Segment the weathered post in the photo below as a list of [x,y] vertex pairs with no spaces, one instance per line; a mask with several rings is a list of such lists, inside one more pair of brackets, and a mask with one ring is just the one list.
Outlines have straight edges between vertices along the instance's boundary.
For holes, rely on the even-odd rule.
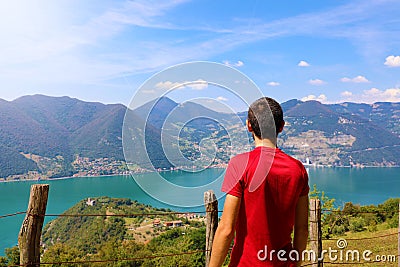
[[31,186],[30,197],[27,211],[26,216],[22,224],[19,235],[18,240],[19,247],[20,251],[20,264],[24,266],[33,267],[40,266],[40,242],[42,229],[44,221],[44,215],[45,215],[48,197],[49,185],[47,184],[36,184]]
[[212,190],[210,190],[204,193],[204,202],[206,213],[206,253],[206,261],[205,266],[208,266],[210,260],[213,241],[218,224],[218,202],[214,193]]
[[321,219],[321,211],[320,200],[318,199],[310,199],[310,244],[311,252],[312,250],[315,254],[315,259],[312,259],[312,266],[315,267],[322,267],[323,265],[323,259],[320,259],[322,252],[322,242]]

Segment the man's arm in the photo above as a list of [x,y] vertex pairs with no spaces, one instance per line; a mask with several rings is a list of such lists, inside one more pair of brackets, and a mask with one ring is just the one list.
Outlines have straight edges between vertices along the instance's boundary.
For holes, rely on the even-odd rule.
[[[302,254],[302,253],[306,248],[308,236],[308,216],[309,202],[308,195],[305,195],[300,197],[296,207],[295,221],[294,230],[294,239],[293,246],[295,250],[299,252],[300,258]],[[297,264],[297,266],[301,266],[301,259]]]
[[235,227],[239,212],[241,200],[241,198],[237,197],[227,194],[226,197],[223,213],[215,235],[213,243],[211,257],[209,267],[218,267],[222,266],[228,252],[229,248],[234,236],[235,231]]

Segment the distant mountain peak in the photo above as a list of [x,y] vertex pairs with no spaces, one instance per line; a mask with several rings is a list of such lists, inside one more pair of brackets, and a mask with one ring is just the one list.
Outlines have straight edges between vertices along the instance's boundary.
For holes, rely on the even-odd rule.
[[31,95],[27,95],[19,97],[12,101],[17,101],[29,99],[62,99],[73,99],[78,100],[78,99],[67,96],[49,96],[41,94],[35,94]]
[[301,101],[296,104],[298,105],[296,105],[286,112],[286,115],[289,116],[297,117],[302,116],[314,116],[324,114],[330,114],[334,112],[326,105],[325,105],[318,101],[313,100],[309,100],[311,101],[301,102]]
[[156,101],[161,102],[171,103],[178,104],[170,98],[166,96],[162,96],[160,97],[155,99]]
[[298,105],[303,103],[305,103],[297,99],[292,99],[290,100],[289,100],[285,102],[281,103],[281,106],[284,112],[284,113],[289,110]]

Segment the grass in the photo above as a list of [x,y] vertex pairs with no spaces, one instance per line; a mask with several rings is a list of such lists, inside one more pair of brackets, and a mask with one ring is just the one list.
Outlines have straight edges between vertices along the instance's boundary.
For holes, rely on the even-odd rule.
[[137,221],[137,219],[135,218],[124,218],[126,226],[127,225],[132,225],[136,223]]
[[[392,229],[387,229],[374,232],[367,232],[367,231],[356,233],[347,233],[344,236],[332,238],[331,240],[323,240],[323,249],[328,251],[331,247],[333,256],[337,256],[337,260],[330,259],[329,254],[325,253],[324,266],[343,266],[341,265],[350,266],[398,266],[398,231],[397,227]],[[346,239],[347,245],[344,249],[340,250],[337,245],[338,239]],[[356,255],[354,260],[351,254],[351,250],[358,250],[360,259],[357,262]],[[369,255],[365,255],[371,260],[369,261],[363,260],[363,252],[368,250],[372,253]],[[377,256],[386,258],[385,261],[378,262],[375,260]],[[346,262],[346,252],[348,252],[348,259]],[[306,261],[302,264],[305,265],[311,262]],[[335,252],[332,250],[338,250]],[[341,253],[343,257],[340,257]]]

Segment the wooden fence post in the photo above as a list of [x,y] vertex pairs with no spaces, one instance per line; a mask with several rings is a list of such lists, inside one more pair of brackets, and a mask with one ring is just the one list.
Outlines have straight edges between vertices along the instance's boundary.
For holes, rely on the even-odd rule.
[[398,214],[399,212],[398,217],[399,215],[398,230],[398,258],[397,256],[398,262],[398,267],[400,267],[400,200],[399,203],[399,209]]
[[49,185],[47,184],[36,184],[31,186],[30,197],[26,216],[22,224],[19,235],[18,240],[19,247],[20,251],[20,264],[29,267],[33,267],[40,266],[40,246],[41,234],[44,221],[44,215],[45,215],[48,197]]
[[321,207],[320,200],[318,199],[310,199],[310,245],[311,251],[315,252],[316,259],[311,261],[313,262],[312,266],[315,267],[322,267],[323,265],[323,259],[319,260],[321,256],[322,252],[322,242],[321,219]]
[[204,193],[204,202],[206,213],[206,255],[206,259],[205,266],[208,266],[210,261],[211,255],[211,251],[215,233],[218,225],[218,202],[214,193],[213,190],[210,190]]

